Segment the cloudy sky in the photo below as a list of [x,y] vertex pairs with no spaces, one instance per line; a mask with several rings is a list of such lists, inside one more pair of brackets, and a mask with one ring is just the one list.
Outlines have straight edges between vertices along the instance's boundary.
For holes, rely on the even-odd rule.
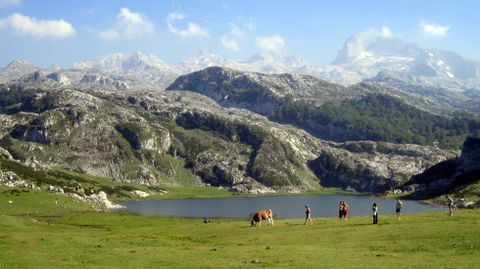
[[426,1],[371,1],[257,0],[175,0],[152,1],[102,0],[70,0],[0,0],[0,66],[4,66],[14,59],[23,59],[40,66],[49,66],[53,64],[69,67],[75,61],[97,57],[116,52],[130,53],[137,50],[155,54],[168,63],[174,63],[192,56],[202,49],[235,59],[244,59],[258,52],[279,52],[303,57],[313,64],[323,66],[333,61],[338,50],[349,36],[367,31],[386,37],[397,38],[429,48],[437,48],[455,51],[469,58],[480,60],[480,15],[480,1]]

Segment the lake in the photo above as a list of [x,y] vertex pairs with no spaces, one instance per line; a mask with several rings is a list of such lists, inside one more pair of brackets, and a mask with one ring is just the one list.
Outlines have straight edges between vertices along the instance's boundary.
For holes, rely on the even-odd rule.
[[[370,215],[372,205],[375,201],[379,207],[379,215],[393,215],[395,212],[395,200],[390,200],[368,195],[288,195],[283,196],[240,197],[234,198],[209,198],[187,199],[170,199],[139,201],[131,201],[121,202],[122,205],[126,206],[126,210],[144,215],[163,215],[185,217],[206,218],[248,218],[251,213],[263,209],[272,208],[275,218],[303,218],[306,203],[312,208],[312,217],[331,217],[338,216],[338,207],[339,201],[346,201],[350,207],[350,216]],[[425,204],[417,201],[403,200],[404,206],[402,213],[406,214],[423,211],[442,210],[442,206]]]

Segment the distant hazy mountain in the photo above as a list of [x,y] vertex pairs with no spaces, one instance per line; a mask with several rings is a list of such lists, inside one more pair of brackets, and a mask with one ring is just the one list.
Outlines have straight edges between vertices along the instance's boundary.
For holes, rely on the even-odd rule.
[[[309,64],[304,58],[291,56],[280,53],[258,53],[245,60],[234,60],[206,51],[202,51],[195,55],[176,64],[168,64],[153,54],[144,54],[138,51],[130,54],[117,53],[97,58],[73,63],[74,69],[68,70],[56,68],[42,69],[45,73],[61,73],[73,83],[79,82],[84,75],[102,75],[114,80],[123,81],[128,84],[131,89],[162,89],[169,85],[179,76],[215,66],[234,69],[239,71],[272,74],[288,73],[293,74],[311,75],[327,81],[340,84],[345,86],[355,84],[364,80],[375,80],[378,74],[382,72],[384,78],[393,74],[397,85],[398,77],[402,77],[402,88],[409,87],[411,83],[422,93],[422,87],[446,89],[461,92],[468,92],[467,96],[479,96],[478,91],[480,87],[480,62],[467,59],[453,52],[433,49],[425,49],[413,44],[394,38],[386,38],[370,33],[362,33],[348,38],[343,47],[339,50],[335,62],[322,68]],[[6,67],[0,70],[0,83],[8,81],[36,71],[38,68],[24,61],[15,61]],[[388,86],[393,86],[390,79],[382,79],[380,82]]]
[[375,77],[381,71],[399,72],[417,77],[423,77],[425,82],[434,84],[438,86],[446,85],[446,80],[455,81],[462,89],[465,83],[473,83],[465,80],[476,80],[480,81],[480,62],[467,59],[453,52],[433,49],[424,49],[414,44],[409,43],[393,38],[385,38],[368,33],[362,33],[349,38],[345,43],[343,47],[338,53],[336,59],[332,64],[322,68],[319,77],[327,80],[345,85],[349,85],[359,82],[364,79]]
[[171,68],[180,74],[185,74],[197,71],[206,68],[216,66],[234,66],[238,63],[233,60],[229,60],[220,55],[216,54],[206,51],[201,51],[193,56],[178,63],[171,66]]
[[[244,61],[231,60],[219,55],[205,51],[202,51],[192,57],[175,64],[169,65],[165,63],[153,54],[146,55],[140,52],[128,54],[117,53],[94,59],[75,63],[74,68],[86,70],[87,69],[95,69],[104,72],[124,76],[131,79],[133,77],[141,78],[146,74],[155,74],[157,77],[156,81],[165,86],[171,83],[177,76],[201,70],[206,68],[215,66],[226,67],[242,71],[247,71],[271,74],[278,73],[291,73],[315,75],[319,72],[319,68],[311,65],[304,59],[299,57],[295,57],[277,53],[264,53],[256,54]],[[162,79],[158,79],[159,75]]]
[[130,54],[116,53],[112,54],[102,57],[81,62],[75,62],[73,65],[74,68],[81,69],[95,69],[106,72],[113,72],[120,73],[132,71],[144,72],[145,71],[150,71],[153,69],[160,71],[168,71],[170,67],[166,64],[156,56],[152,54],[144,54],[138,51]]
[[[260,53],[252,56],[248,59],[244,61],[240,62],[242,68],[237,68],[239,70],[257,72],[269,74],[290,73],[311,75],[315,75],[319,72],[319,68],[311,65],[303,58],[299,57],[291,56],[279,53]],[[231,68],[235,68],[233,65]]]
[[459,109],[468,110],[473,112],[478,111],[478,107],[472,106],[471,102],[480,101],[480,96],[474,96],[476,95],[469,96],[469,91],[460,91],[458,88],[459,85],[451,85],[454,83],[447,84],[448,80],[444,79],[443,87],[439,86],[440,82],[434,83],[425,77],[414,76],[399,72],[381,71],[374,77],[363,81],[367,83],[374,83],[392,87],[398,92],[402,91],[418,95],[430,99],[428,103],[432,104],[432,100],[436,100],[441,102],[446,109],[449,106]]
[[0,68],[0,83],[2,83],[12,79],[16,79],[19,78],[24,75],[34,72],[40,68],[31,64],[26,61],[20,60],[14,60],[4,68]]
[[480,78],[480,62],[478,62],[466,59],[456,53],[448,51],[436,50],[424,50],[416,56],[409,69],[409,74],[416,76],[436,77],[467,79]]

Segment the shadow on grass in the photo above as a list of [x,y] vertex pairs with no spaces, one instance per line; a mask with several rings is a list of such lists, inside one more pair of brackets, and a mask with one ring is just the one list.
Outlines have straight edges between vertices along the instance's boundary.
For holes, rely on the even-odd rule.
[[[354,226],[370,226],[375,224],[369,223],[354,223],[349,225]],[[380,223],[376,225],[381,225],[381,223]]]
[[98,228],[104,228],[107,226],[105,225],[89,224],[81,224],[73,223],[75,224],[70,224],[70,226],[83,227]]

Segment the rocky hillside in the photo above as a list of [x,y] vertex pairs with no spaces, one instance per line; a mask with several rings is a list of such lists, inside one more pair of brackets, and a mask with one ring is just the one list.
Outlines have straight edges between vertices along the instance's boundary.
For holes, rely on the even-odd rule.
[[[355,140],[369,140],[432,145],[434,142],[445,148],[459,148],[466,135],[480,130],[480,119],[474,115],[464,114],[452,116],[437,115],[425,110],[443,107],[441,102],[423,102],[408,93],[402,95],[393,89],[378,85],[363,83],[347,88],[308,76],[292,75],[287,74],[273,75],[236,71],[218,67],[212,67],[180,77],[166,90],[185,90],[200,93],[213,99],[223,106],[244,108],[263,115],[276,122],[291,124],[303,129],[320,138],[340,142]],[[405,101],[395,96],[409,97]]]
[[266,116],[270,115],[280,107],[284,98],[289,97],[311,101],[317,105],[329,101],[345,99],[353,95],[353,91],[339,85],[326,82],[310,76],[290,74],[286,74],[270,75],[259,73],[237,71],[229,68],[211,67],[193,73],[181,76],[174,81],[166,90],[186,90],[200,93],[213,99],[223,106],[245,108]]
[[480,205],[480,138],[476,137],[468,137],[463,144],[461,155],[459,157],[446,160],[435,165],[421,173],[412,177],[409,181],[405,183],[404,190],[414,191],[409,197],[420,198],[431,198],[446,194],[454,195],[458,200],[462,199],[462,204],[468,206],[476,203]]
[[0,149],[5,159],[7,155],[20,163],[42,170],[47,170],[62,167],[93,175],[111,178],[115,181],[136,182],[152,186],[162,186],[204,184],[229,187],[233,190],[249,192],[298,191],[315,190],[325,186],[335,186],[365,191],[382,192],[400,186],[411,176],[445,159],[455,157],[451,153],[435,148],[410,145],[399,145],[387,143],[363,142],[336,143],[324,141],[294,127],[275,123],[260,115],[243,109],[221,107],[213,100],[196,93],[171,91],[142,94],[131,94],[97,90],[90,90],[51,86],[40,89],[5,86],[0,90]]
[[467,111],[475,113],[480,113],[480,96],[478,90],[474,90],[476,86],[472,85],[466,87],[471,89],[463,91],[458,89],[458,84],[453,83],[444,85],[443,87],[437,86],[424,79],[399,72],[393,72],[381,71],[375,77],[365,80],[364,83],[389,87],[391,88],[391,93],[408,100],[412,100],[412,103],[417,105],[429,111],[440,114],[450,114],[456,111]]

